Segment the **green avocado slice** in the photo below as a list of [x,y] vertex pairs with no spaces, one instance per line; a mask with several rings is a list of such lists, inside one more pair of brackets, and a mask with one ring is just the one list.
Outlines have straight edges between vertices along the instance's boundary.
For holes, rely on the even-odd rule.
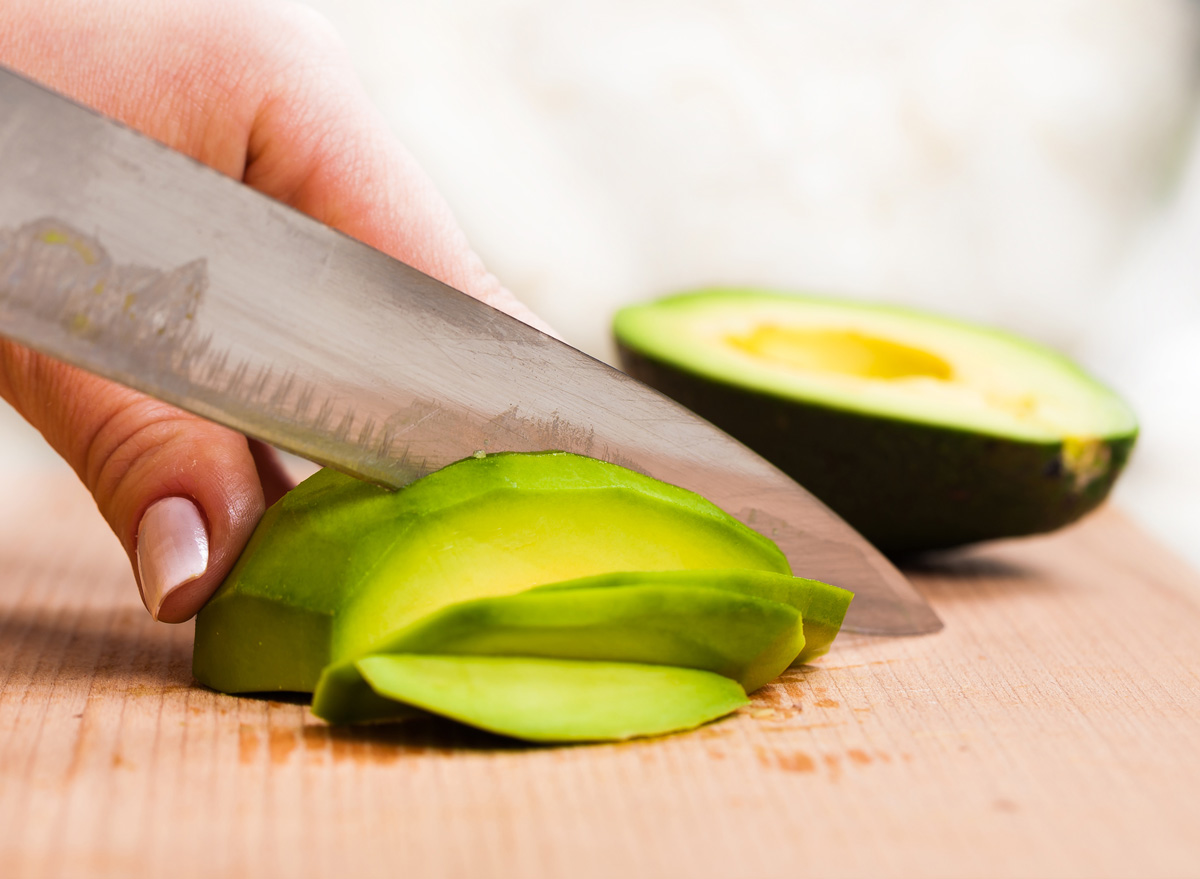
[[440,607],[475,597],[513,594],[547,582],[614,571],[683,569],[758,565],[778,570],[779,557],[763,548],[736,519],[715,520],[691,506],[648,497],[627,488],[546,491],[508,488],[494,491],[423,517],[409,526],[402,540],[383,555],[337,616],[332,631],[333,658],[371,653],[378,642]]
[[[727,588],[706,588],[688,581],[687,572],[652,572],[591,577],[549,589],[541,587],[515,595],[477,599],[442,608],[376,646],[370,655],[403,654],[497,655],[660,664],[706,670],[737,680],[748,693],[760,688],[792,664],[806,645],[799,611],[790,604],[738,591],[735,586],[755,571],[722,571],[722,581],[733,585]],[[366,722],[393,717],[393,707],[374,694],[357,673],[356,658],[329,665],[322,674],[314,693],[313,713],[331,722]]]
[[1136,417],[1119,397],[1064,356],[1014,335],[906,308],[759,290],[717,289],[679,295],[619,311],[613,327],[624,371],[678,400],[769,459],[828,504],[881,549],[892,554],[944,548],[988,539],[1049,531],[1080,518],[1103,502],[1128,458],[1137,437]]
[[379,655],[357,660],[358,671],[381,696],[504,735],[537,742],[573,742],[617,740],[670,733],[692,728],[727,714],[749,702],[738,683],[710,672],[664,666],[535,658],[457,656]]
[[465,459],[393,493],[327,470],[314,475],[269,510],[229,577],[197,618],[192,672],[200,682],[224,692],[313,691],[323,667],[332,661],[365,655],[388,637],[442,607],[473,598],[517,593],[547,582],[627,570],[746,568],[789,573],[787,560],[773,543],[699,496],[614,465],[566,453],[502,454]]
[[[827,653],[840,629],[849,606],[854,596],[850,591],[819,581],[764,571],[715,569],[711,570],[658,572],[654,581],[661,585],[676,585],[687,588],[723,590],[791,606],[802,616],[804,645],[792,661],[791,665],[802,665]],[[601,577],[586,578],[538,586],[532,591],[603,587],[617,588],[640,582],[645,575],[637,573],[617,573]],[[747,692],[752,692],[758,687],[746,685]]]

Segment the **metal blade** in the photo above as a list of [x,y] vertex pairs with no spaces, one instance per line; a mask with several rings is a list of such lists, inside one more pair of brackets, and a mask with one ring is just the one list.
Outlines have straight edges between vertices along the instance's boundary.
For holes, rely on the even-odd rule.
[[110,120],[0,68],[0,333],[49,355],[127,385],[304,457],[395,487],[476,452],[558,449],[601,458],[695,491],[780,543],[797,573],[856,591],[846,628],[879,634],[919,634],[942,627],[936,615],[893,566],[836,515],[771,465],[695,415],[599,361]]

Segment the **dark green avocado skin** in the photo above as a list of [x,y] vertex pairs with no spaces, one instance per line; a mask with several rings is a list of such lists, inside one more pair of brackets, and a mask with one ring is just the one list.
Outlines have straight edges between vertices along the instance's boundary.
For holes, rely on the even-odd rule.
[[828,505],[881,550],[892,557],[1000,538],[1048,532],[1075,521],[1102,503],[1126,463],[1135,442],[1136,433],[1107,441],[1108,467],[1083,485],[1064,465],[1062,444],[1029,442],[855,412],[783,398],[690,373],[617,342],[621,369],[699,414],[775,464]]

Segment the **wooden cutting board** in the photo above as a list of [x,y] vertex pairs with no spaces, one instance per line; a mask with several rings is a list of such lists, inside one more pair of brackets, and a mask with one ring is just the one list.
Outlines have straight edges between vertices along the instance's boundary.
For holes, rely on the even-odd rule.
[[0,877],[20,877],[540,877],[1200,877],[1200,578],[1111,509],[1056,536],[999,544],[941,559],[909,573],[947,623],[944,633],[906,640],[844,635],[829,656],[761,690],[748,709],[693,733],[616,745],[534,748],[437,721],[363,731],[334,729],[312,718],[302,704],[221,696],[195,685],[189,674],[191,626],[154,625],[141,608],[124,557],[80,488],[61,479],[0,481]]

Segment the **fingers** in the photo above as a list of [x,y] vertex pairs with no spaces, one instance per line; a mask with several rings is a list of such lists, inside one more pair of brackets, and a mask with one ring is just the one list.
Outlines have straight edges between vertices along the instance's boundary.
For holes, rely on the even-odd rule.
[[[176,623],[192,616],[228,574],[266,506],[257,461],[244,436],[7,342],[0,342],[0,394],[33,424],[78,473],[129,556],[144,603],[157,619]],[[245,79],[244,65],[211,57],[212,45],[229,35],[236,20],[232,4],[179,4],[150,0],[116,0],[100,4],[77,0],[9,0],[0,7],[0,61],[183,151],[229,175],[239,177],[244,169],[249,128],[257,106],[252,93],[232,100],[230,91]],[[281,472],[261,454],[273,496],[282,491]]]
[[224,579],[266,507],[254,457],[244,436],[5,341],[0,343],[0,394],[39,430],[79,475],[129,556],[147,609],[158,619],[175,623],[191,617]]
[[[337,39],[313,12],[280,0],[209,0],[201,5],[165,0],[8,0],[0,6],[0,61],[15,68],[456,287],[528,321],[538,323],[481,265],[445,204],[366,98]],[[226,429],[8,343],[0,342],[0,392],[75,468],[128,553],[147,609],[160,620],[181,621],[195,614],[228,573],[268,503],[290,488],[289,476],[268,449]]]

